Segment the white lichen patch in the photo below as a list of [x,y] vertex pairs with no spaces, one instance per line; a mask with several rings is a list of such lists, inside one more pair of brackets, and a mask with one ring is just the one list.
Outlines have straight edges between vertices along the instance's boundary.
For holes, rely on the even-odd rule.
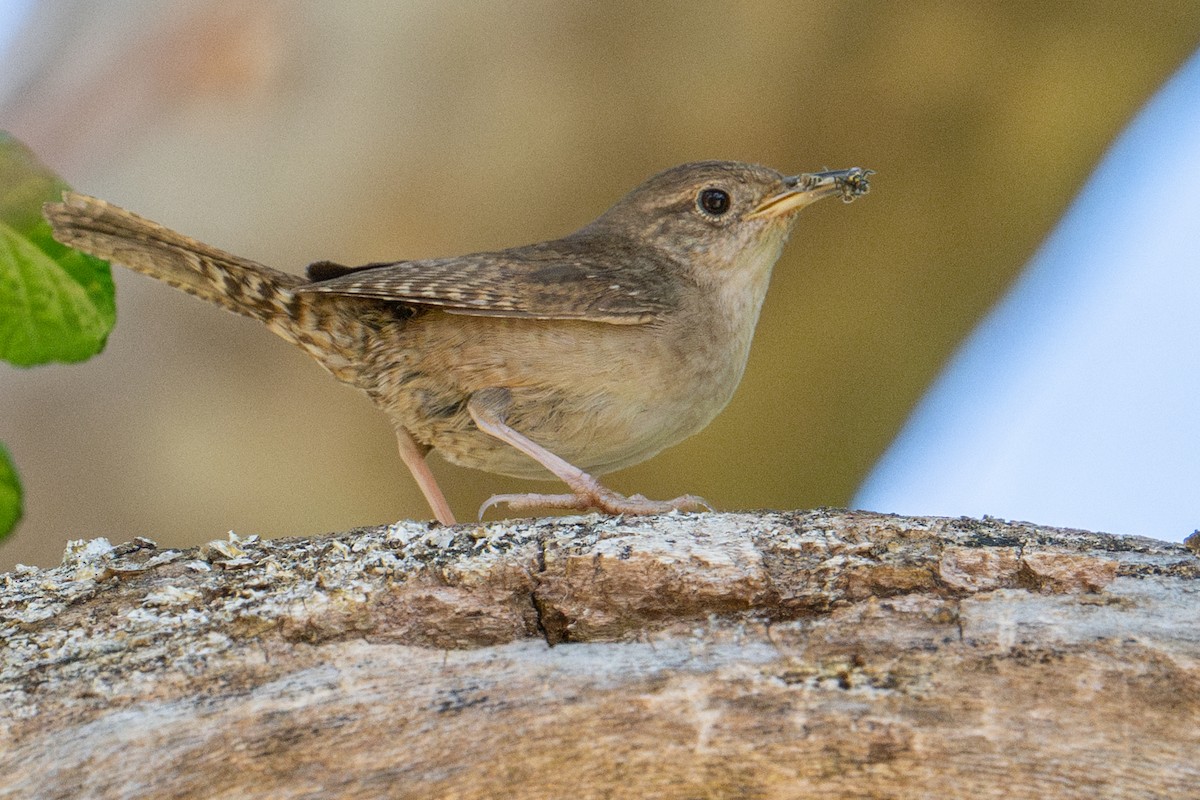
[[210,561],[234,559],[244,556],[246,552],[236,540],[214,540],[201,545],[199,551],[201,556]]
[[165,607],[185,605],[197,603],[203,595],[197,588],[173,586],[163,586],[146,594],[142,600],[142,606],[150,606]]
[[385,527],[385,541],[390,544],[395,543],[405,545],[428,532],[428,525],[406,520],[402,520]]
[[86,580],[98,577],[109,567],[113,546],[105,537],[89,540],[73,540],[67,543],[61,565],[71,569],[71,580]]

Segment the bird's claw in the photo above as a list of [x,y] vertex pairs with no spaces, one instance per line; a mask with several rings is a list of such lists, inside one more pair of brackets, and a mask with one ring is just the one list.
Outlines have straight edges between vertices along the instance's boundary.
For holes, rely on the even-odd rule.
[[626,497],[603,487],[598,486],[571,494],[546,494],[534,493],[493,495],[479,509],[479,519],[493,506],[504,504],[514,511],[522,511],[540,508],[553,508],[583,511],[596,510],[612,515],[642,515],[664,513],[672,511],[714,511],[714,507],[702,498],[692,495],[684,495],[671,500],[661,501],[650,500],[639,494]]

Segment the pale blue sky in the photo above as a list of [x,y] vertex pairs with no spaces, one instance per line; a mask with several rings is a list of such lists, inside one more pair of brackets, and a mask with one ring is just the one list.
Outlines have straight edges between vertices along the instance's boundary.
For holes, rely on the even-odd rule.
[[32,7],[34,0],[0,0],[0,58],[3,58],[8,47],[11,43],[22,19]]

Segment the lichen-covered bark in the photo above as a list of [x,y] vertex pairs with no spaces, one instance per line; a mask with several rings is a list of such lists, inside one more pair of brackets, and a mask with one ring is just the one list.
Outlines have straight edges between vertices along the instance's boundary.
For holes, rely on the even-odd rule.
[[578,518],[442,528],[411,523],[302,540],[216,542],[192,551],[161,551],[145,540],[113,547],[101,540],[71,545],[60,568],[17,570],[0,581],[0,796],[28,798],[587,797],[1140,798],[1197,796],[1200,764],[1200,558],[1182,545],[987,520],[908,518],[818,510],[810,513],[672,515],[645,519]]

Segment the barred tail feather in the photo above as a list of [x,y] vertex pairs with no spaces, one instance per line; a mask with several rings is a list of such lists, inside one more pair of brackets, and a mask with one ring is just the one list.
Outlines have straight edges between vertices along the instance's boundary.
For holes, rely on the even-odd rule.
[[158,279],[174,287],[235,312],[264,322],[283,337],[295,341],[290,322],[295,287],[306,283],[304,278],[234,256],[185,236],[104,201],[81,194],[65,192],[62,203],[45,204],[44,215],[52,226],[55,239],[70,247]]

